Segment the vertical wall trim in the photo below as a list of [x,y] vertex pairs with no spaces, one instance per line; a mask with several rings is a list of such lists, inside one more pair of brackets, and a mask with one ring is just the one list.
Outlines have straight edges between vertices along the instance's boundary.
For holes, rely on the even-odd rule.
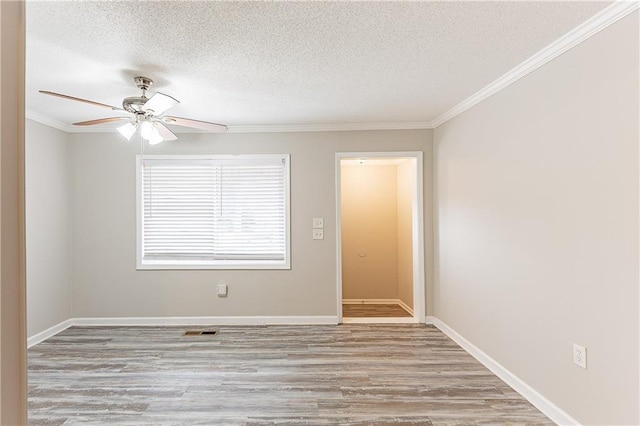
[[419,323],[425,323],[426,314],[426,290],[425,269],[424,228],[424,179],[423,152],[418,152],[415,156],[412,161],[415,172],[415,191],[412,202],[413,211],[412,218],[413,222],[412,231],[412,237],[413,245],[412,249],[413,259],[413,279],[414,283],[413,288],[413,310],[414,316]]
[[338,324],[342,324],[343,322],[342,296],[343,292],[342,277],[342,263],[341,222],[341,157],[339,153],[336,153],[335,160],[335,173],[336,215],[336,278],[337,316]]
[[25,234],[24,217],[24,140],[25,106],[24,102],[25,60],[25,9],[23,1],[0,2],[0,204],[0,424],[7,425],[27,424],[26,393],[27,378],[26,373]]

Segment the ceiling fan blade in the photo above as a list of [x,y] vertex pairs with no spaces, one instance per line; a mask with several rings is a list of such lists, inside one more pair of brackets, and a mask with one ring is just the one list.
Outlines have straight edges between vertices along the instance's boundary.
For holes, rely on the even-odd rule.
[[178,138],[174,133],[161,123],[156,121],[153,124],[156,129],[160,135],[165,140],[177,140]]
[[59,97],[65,99],[72,100],[89,104],[106,108],[113,110],[124,110],[121,108],[117,107],[106,104],[93,101],[75,97],[54,92],[41,90],[39,92],[47,95]]
[[157,92],[143,105],[142,110],[146,112],[151,111],[154,116],[158,116],[164,113],[164,112],[178,104],[180,102],[173,97]]
[[73,123],[73,125],[80,126],[88,126],[101,124],[114,122],[122,120],[131,120],[131,118],[129,117],[108,117],[110,118],[105,118],[85,121]]
[[167,124],[193,128],[213,132],[224,132],[228,129],[226,125],[196,120],[170,116],[166,116],[162,118],[163,122]]

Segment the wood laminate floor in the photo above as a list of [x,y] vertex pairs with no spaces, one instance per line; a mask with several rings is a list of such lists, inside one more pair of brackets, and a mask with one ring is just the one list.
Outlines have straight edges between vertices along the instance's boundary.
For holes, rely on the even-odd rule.
[[184,328],[162,327],[72,327],[28,350],[28,404],[30,425],[84,424],[89,425],[255,425],[270,424],[303,425],[434,425],[511,424],[544,425],[553,424],[528,402],[469,355],[435,327],[415,324],[333,326],[267,326],[219,327],[216,336],[183,336]]
[[413,316],[398,304],[343,304],[343,317],[351,318],[356,317],[410,317]]

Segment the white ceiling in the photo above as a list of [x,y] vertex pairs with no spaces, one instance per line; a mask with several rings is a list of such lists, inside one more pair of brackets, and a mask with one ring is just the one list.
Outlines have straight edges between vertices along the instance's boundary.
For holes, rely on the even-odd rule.
[[131,78],[139,74],[156,80],[153,89],[175,96],[182,103],[169,112],[174,115],[234,125],[299,125],[341,123],[427,123],[458,104],[610,4],[606,2],[577,1],[513,2],[214,2],[101,1],[47,2],[27,1],[27,109],[65,124],[115,115],[108,110],[39,94],[39,88],[119,106],[123,97],[140,95]]

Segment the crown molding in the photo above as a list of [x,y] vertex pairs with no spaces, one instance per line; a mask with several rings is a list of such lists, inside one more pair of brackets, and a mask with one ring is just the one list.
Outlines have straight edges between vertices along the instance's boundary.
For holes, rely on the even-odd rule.
[[[338,123],[316,124],[286,125],[240,125],[236,126],[232,125],[228,126],[228,133],[266,133],[315,132],[350,131],[393,130],[412,130],[431,129],[429,122],[384,122],[380,123]],[[26,109],[26,118],[69,133],[109,133],[114,131],[115,127],[75,127],[64,123],[32,110]],[[186,134],[190,133],[207,134],[207,132],[197,130],[183,129],[174,132],[178,134]]]
[[379,122],[377,123],[338,123],[316,124],[288,125],[258,125],[236,126],[229,126],[228,132],[233,133],[294,132],[319,132],[342,131],[357,131],[380,130],[409,130],[432,129],[430,122]]
[[26,108],[25,113],[26,118],[54,128],[68,133],[72,131],[71,126],[42,114],[32,110]]
[[619,0],[606,8],[523,62],[496,80],[430,122],[430,128],[435,128],[469,109],[554,59],[639,8],[640,1],[636,0],[631,1]]

